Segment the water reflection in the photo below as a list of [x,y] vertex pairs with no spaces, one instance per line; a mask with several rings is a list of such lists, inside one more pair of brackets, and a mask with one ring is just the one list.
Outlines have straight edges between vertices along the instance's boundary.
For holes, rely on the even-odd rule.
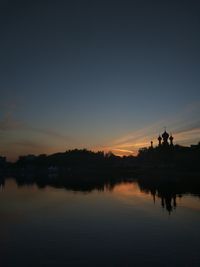
[[[178,207],[177,199],[181,199],[186,196],[191,195],[195,197],[200,200],[200,182],[198,178],[192,179],[159,179],[155,177],[145,177],[134,179],[127,179],[123,178],[113,179],[106,178],[88,179],[85,177],[77,179],[66,178],[60,177],[46,177],[38,178],[21,176],[13,178],[17,184],[18,188],[25,186],[36,186],[41,189],[42,188],[50,187],[55,188],[62,188],[68,191],[89,193],[95,190],[101,192],[113,192],[116,194],[122,194],[126,196],[138,196],[144,199],[145,198],[151,196],[151,200],[155,203],[158,199],[160,202],[160,206],[170,214],[173,211]],[[0,190],[3,192],[5,189],[5,179],[1,177],[0,182]]]
[[0,191],[3,192],[5,187],[5,179],[2,177],[0,177]]
[[142,178],[138,180],[138,184],[140,188],[140,190],[144,192],[149,193],[153,196],[154,202],[156,198],[156,197],[161,199],[161,206],[165,209],[170,213],[177,208],[177,197],[181,198],[186,195],[192,195],[196,197],[200,198],[200,185],[199,178],[197,177],[193,177],[193,179],[189,179],[184,177],[181,179],[171,179],[173,178],[158,179],[157,177],[149,178],[151,179]]
[[[155,178],[139,178],[134,180],[126,179],[116,180],[110,179],[76,179],[52,178],[45,177],[41,178],[20,177],[13,179],[1,179],[1,188],[5,189],[0,194],[0,234],[1,266],[110,266],[199,266],[200,259],[199,248],[200,199],[198,193],[198,183],[193,182],[194,189],[185,182],[176,180],[159,181]],[[174,211],[173,196],[176,200],[176,212],[172,212],[172,216],[168,216],[168,212]],[[164,209],[162,210],[162,201]],[[176,257],[173,256],[176,251]]]

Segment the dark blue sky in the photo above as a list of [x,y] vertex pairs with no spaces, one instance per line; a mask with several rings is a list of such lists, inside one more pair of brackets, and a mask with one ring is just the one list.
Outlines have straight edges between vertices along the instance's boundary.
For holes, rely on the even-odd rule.
[[0,132],[1,138],[0,153],[14,159],[18,154],[35,153],[52,153],[59,150],[76,147],[86,147],[91,149],[110,150],[118,154],[125,154],[137,151],[138,147],[146,145],[151,139],[155,139],[165,126],[174,133],[176,142],[187,145],[200,140],[200,123],[199,115],[200,107],[200,15],[200,4],[196,1],[108,1],[41,1],[0,1],[0,32],[1,36],[0,49]]

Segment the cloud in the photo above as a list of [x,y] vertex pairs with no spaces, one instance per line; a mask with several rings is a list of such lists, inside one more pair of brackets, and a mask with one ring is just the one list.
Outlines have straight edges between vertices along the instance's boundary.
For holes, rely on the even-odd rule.
[[20,121],[15,119],[12,114],[11,112],[7,112],[0,121],[0,131],[7,131],[16,130],[20,129],[24,127],[24,124]]
[[74,139],[69,136],[50,129],[45,128],[35,127],[29,124],[15,118],[12,111],[10,111],[5,113],[3,117],[0,120],[0,128],[1,140],[4,140],[0,144],[0,153],[8,157],[12,161],[16,160],[19,155],[26,154],[30,154],[28,153],[34,154],[47,153],[47,154],[56,152],[62,150],[68,146],[70,147],[73,143],[77,143]]
[[[175,143],[183,145],[188,145],[196,143],[200,141],[200,121],[199,117],[200,109],[200,103],[198,102],[185,107],[185,109],[178,112],[170,117],[164,117],[159,120],[140,129],[128,133],[108,143],[97,146],[88,145],[87,147],[93,150],[102,150],[106,152],[111,151],[118,155],[136,155],[140,148],[150,146],[150,141],[153,141],[156,146],[158,134],[162,134],[165,125],[168,131],[173,133]],[[32,151],[32,153],[53,153],[67,146],[71,148],[73,144],[77,147],[81,147],[79,141],[65,134],[63,134],[58,131],[46,128],[33,126],[18,119],[14,116],[15,105],[11,105],[9,111],[5,113],[0,120],[0,127],[1,139],[4,139],[5,144],[1,144],[1,154],[4,150],[8,154],[15,150],[19,153],[23,152],[23,153]]]
[[64,135],[56,131],[49,129],[41,128],[32,126],[20,120],[16,119],[11,111],[7,112],[6,112],[3,117],[0,121],[0,130],[1,132],[14,131],[18,131],[20,130],[25,131],[29,131],[45,135],[53,138],[57,138],[65,140],[72,140],[72,138],[66,135]]
[[14,161],[18,158],[19,155],[34,154],[52,153],[53,151],[53,149],[46,144],[41,143],[36,140],[21,139],[19,140],[10,140],[6,145],[6,146],[1,147],[1,152],[9,158],[9,160]]
[[200,109],[200,102],[196,102],[191,104],[184,109],[174,115],[170,117],[164,117],[160,120],[155,122],[140,129],[129,133],[114,140],[108,145],[100,146],[96,147],[95,150],[100,150],[111,151],[116,154],[121,155],[136,155],[139,148],[150,146],[150,140],[157,144],[157,139],[158,135],[164,131],[164,126],[167,126],[167,130],[173,133],[175,143],[178,143],[182,145],[189,145],[200,141],[200,121],[199,117]]
[[50,129],[40,128],[32,127],[27,125],[26,129],[35,132],[45,135],[46,135],[53,138],[65,140],[72,141],[73,139],[67,135],[62,134],[58,132],[54,131]]

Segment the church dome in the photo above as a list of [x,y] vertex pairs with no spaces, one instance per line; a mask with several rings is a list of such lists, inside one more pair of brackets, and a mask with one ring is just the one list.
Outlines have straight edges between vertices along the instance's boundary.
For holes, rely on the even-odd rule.
[[165,131],[162,135],[163,140],[164,139],[168,139],[169,138],[169,134]]

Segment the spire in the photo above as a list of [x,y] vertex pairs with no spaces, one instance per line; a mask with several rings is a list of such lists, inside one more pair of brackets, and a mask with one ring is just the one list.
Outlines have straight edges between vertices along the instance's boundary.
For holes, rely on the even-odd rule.
[[161,143],[162,139],[160,135],[158,137],[159,146],[161,146]]
[[170,142],[170,145],[173,146],[173,140],[174,138],[171,133],[169,138]]
[[153,141],[151,141],[151,148],[153,148]]
[[163,145],[169,145],[168,141],[169,135],[166,131],[166,127],[163,128],[165,129],[163,134],[162,135],[163,141]]

